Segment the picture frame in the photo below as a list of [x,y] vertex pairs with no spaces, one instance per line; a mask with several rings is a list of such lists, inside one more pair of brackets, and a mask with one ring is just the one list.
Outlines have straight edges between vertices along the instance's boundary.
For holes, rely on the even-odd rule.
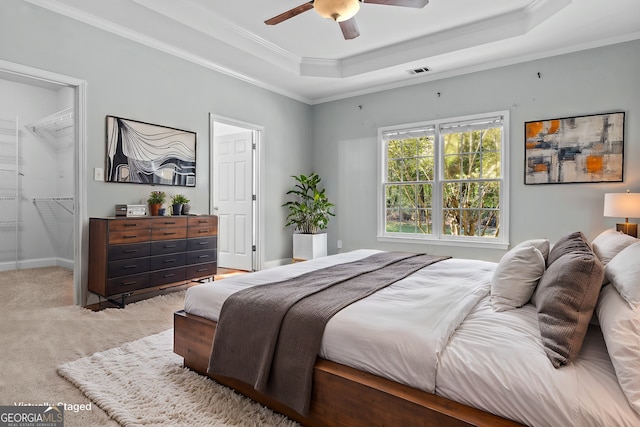
[[524,123],[525,141],[525,157],[524,184],[555,184],[576,183],[623,182],[624,148],[624,112],[609,113],[530,121]]
[[107,173],[104,179],[108,182],[194,187],[196,183],[196,148],[197,136],[195,132],[108,115],[106,119],[107,163]]

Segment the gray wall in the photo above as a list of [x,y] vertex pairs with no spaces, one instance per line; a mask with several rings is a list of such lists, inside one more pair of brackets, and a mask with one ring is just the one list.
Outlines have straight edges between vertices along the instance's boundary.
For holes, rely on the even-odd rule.
[[267,262],[291,257],[291,232],[283,228],[286,211],[279,206],[285,201],[285,192],[291,185],[290,175],[304,173],[311,168],[311,160],[307,153],[311,150],[311,107],[307,105],[84,24],[19,0],[3,0],[0,4],[0,59],[81,79],[88,82],[87,119],[87,203],[89,216],[112,216],[115,204],[145,201],[153,186],[109,183],[93,181],[93,168],[105,166],[105,116],[113,115],[197,132],[197,188],[159,187],[172,194],[182,192],[191,199],[192,211],[206,213],[209,209],[209,113],[263,126],[265,136],[262,147],[265,162],[262,172],[264,213],[263,260]]
[[[545,237],[555,241],[558,237],[580,229],[590,240],[606,228],[615,226],[616,218],[603,218],[603,195],[607,192],[640,191],[640,40],[627,43],[569,54],[423,84],[313,106],[313,142],[314,169],[321,174],[329,196],[337,206],[337,217],[329,225],[329,252],[337,253],[336,240],[343,240],[343,251],[362,248],[405,249],[457,256],[496,260],[505,252],[493,249],[466,249],[453,246],[383,244],[376,240],[377,127],[502,110],[510,110],[510,239],[512,245],[530,238]],[[524,185],[524,121],[603,113],[625,111],[624,183],[608,183],[537,185]]]

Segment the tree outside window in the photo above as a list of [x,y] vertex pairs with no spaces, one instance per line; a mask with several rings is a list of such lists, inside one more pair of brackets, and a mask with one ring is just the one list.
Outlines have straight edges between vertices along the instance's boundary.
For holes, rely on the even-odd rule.
[[384,216],[382,236],[435,239],[484,239],[501,240],[501,227],[505,226],[501,196],[505,186],[503,158],[505,134],[504,116],[490,116],[486,117],[425,123],[420,127],[386,129],[381,132],[384,156],[383,185]]

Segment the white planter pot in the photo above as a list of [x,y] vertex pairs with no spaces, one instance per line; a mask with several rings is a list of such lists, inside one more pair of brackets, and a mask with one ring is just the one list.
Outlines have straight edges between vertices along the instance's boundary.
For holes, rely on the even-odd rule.
[[293,258],[300,260],[308,260],[317,258],[327,256],[327,233],[311,234],[301,234],[293,233]]

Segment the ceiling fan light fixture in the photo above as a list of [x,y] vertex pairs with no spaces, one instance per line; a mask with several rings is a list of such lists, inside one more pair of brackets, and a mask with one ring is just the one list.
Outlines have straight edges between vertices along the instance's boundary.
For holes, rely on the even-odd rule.
[[360,8],[360,0],[316,0],[312,3],[314,8],[318,14],[325,18],[331,19],[337,22],[347,21],[356,15]]

